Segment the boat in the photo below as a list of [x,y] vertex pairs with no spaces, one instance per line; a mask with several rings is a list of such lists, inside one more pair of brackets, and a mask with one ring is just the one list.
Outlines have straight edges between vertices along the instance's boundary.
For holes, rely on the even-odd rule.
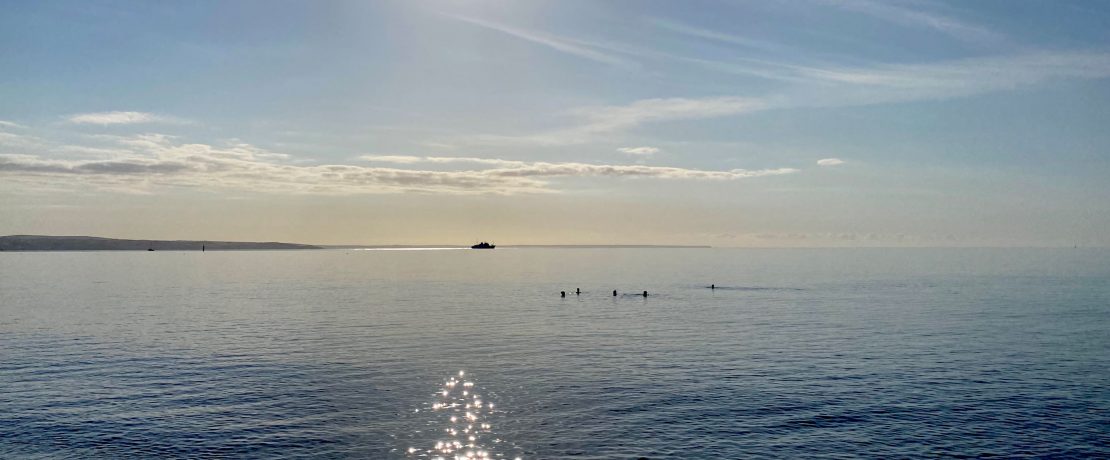
[[481,242],[481,243],[471,246],[471,249],[494,249],[496,246],[487,242]]

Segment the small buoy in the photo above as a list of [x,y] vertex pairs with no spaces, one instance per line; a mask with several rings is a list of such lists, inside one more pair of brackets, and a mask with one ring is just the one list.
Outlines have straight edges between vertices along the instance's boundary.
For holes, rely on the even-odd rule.
[[648,292],[646,291],[647,290],[643,291],[642,295],[644,296],[642,297],[646,297],[648,296]]
[[617,290],[613,290],[613,291],[612,295],[615,296],[619,295],[617,294]]
[[566,292],[564,291],[559,292],[561,293],[561,297],[565,298],[566,296]]
[[715,289],[715,284],[711,284],[710,288],[713,289]]

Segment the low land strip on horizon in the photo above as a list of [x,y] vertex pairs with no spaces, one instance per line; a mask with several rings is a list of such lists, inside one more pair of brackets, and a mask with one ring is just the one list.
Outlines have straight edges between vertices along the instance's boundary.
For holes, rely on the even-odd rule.
[[262,250],[285,249],[322,249],[322,246],[274,242],[240,242],[218,241],[166,240],[151,240],[119,239],[83,236],[8,235],[0,237],[0,251],[84,251],[107,250],[172,250],[176,251],[189,250]]
[[[85,251],[108,250],[170,250],[175,251],[208,250],[259,250],[312,249],[345,249],[468,248],[470,245],[317,245],[275,242],[241,242],[229,241],[121,239],[85,236],[10,235],[0,237],[0,251]],[[710,246],[686,245],[645,245],[641,244],[617,245],[501,245],[502,248],[684,248],[710,248]]]

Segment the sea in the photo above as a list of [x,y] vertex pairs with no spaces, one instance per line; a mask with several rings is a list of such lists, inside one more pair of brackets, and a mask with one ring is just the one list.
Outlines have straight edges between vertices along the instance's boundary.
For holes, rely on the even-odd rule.
[[641,459],[852,458],[1110,458],[1110,249],[944,249],[500,248],[493,250],[393,250],[0,252],[0,459],[252,458],[265,459]]

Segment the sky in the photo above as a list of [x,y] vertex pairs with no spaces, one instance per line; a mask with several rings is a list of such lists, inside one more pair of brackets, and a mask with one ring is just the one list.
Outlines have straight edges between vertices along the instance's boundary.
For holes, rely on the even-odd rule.
[[118,1],[2,1],[0,19],[0,234],[88,235],[125,238],[278,241],[327,244],[466,244],[485,239],[502,244],[686,244],[728,247],[953,246],[1110,246],[1110,2],[1005,0],[579,1]]

